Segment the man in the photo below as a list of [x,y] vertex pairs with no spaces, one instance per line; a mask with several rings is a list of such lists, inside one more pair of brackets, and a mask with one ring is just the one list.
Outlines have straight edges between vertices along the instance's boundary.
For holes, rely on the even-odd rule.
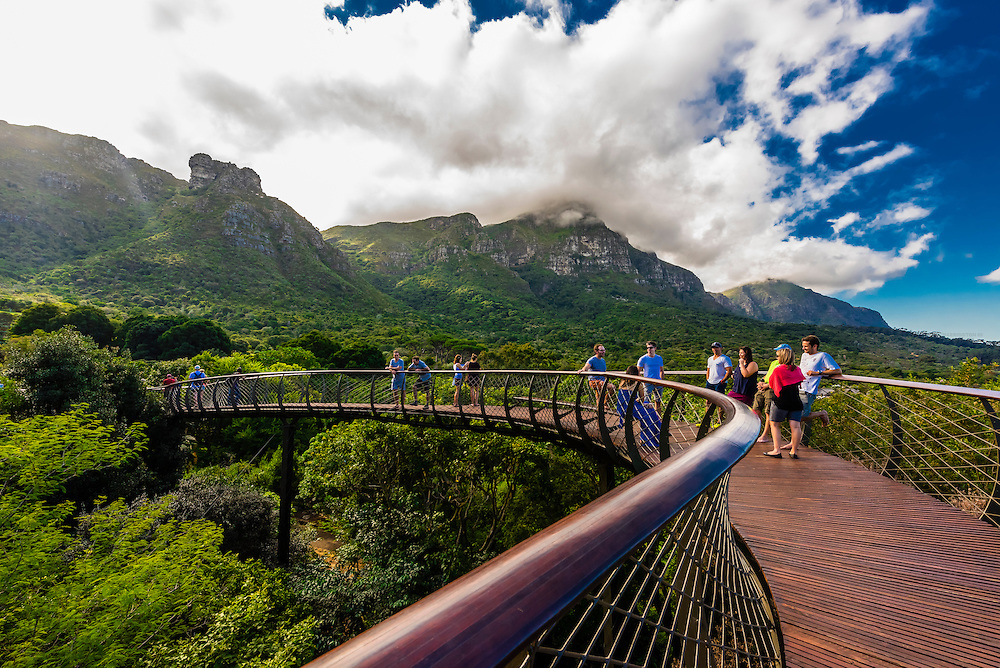
[[[757,443],[767,443],[771,442],[770,430],[770,405],[774,398],[774,394],[769,384],[770,378],[774,369],[779,365],[779,360],[776,359],[771,362],[767,371],[762,381],[758,381],[757,388],[759,389],[755,395],[752,408],[757,415],[764,418],[763,430],[760,436],[757,440]],[[787,344],[781,344],[774,349],[775,353],[784,349],[791,351],[791,347]]]
[[802,339],[801,343],[803,352],[799,364],[801,370],[806,379],[800,386],[800,395],[803,405],[802,422],[808,422],[819,418],[823,426],[829,425],[829,414],[824,410],[812,412],[812,406],[818,395],[819,386],[822,379],[840,376],[842,372],[839,366],[828,353],[819,351],[820,339],[814,335],[808,335]]
[[[594,354],[577,373],[584,373],[589,371],[598,372],[607,372],[607,364],[605,359],[606,349],[603,344],[595,344],[593,349]],[[601,390],[605,385],[606,377],[598,375],[590,375],[588,378],[588,383],[595,395],[595,398],[599,400]],[[613,383],[609,382],[607,384],[610,392],[615,392],[615,387]]]
[[[640,370],[645,378],[649,378],[662,379],[663,361],[662,357],[656,353],[657,346],[654,341],[646,341],[646,353],[638,359],[636,365]],[[645,385],[647,400],[651,399],[655,402],[655,406],[657,413],[662,413],[661,404],[663,386],[648,384]]]
[[241,401],[241,392],[239,376],[243,373],[242,367],[239,365],[232,375],[229,381],[230,386],[229,391],[230,407],[237,408]]
[[721,393],[725,393],[726,384],[732,374],[733,364],[731,360],[728,356],[722,354],[722,346],[720,342],[714,342],[711,347],[713,355],[708,358],[706,374],[706,388],[714,390]]
[[413,354],[411,358],[411,362],[406,371],[417,372],[420,374],[413,387],[413,405],[418,405],[418,393],[422,391],[425,395],[425,402],[422,408],[428,408],[431,394],[431,374],[428,365],[420,360],[419,354]]
[[204,382],[197,382],[207,377],[200,365],[195,365],[194,369],[189,375],[189,379],[196,382],[192,382],[188,387],[187,402],[190,407],[191,399],[191,390],[193,389],[196,395],[196,400],[198,408],[202,408],[202,392],[205,386]]

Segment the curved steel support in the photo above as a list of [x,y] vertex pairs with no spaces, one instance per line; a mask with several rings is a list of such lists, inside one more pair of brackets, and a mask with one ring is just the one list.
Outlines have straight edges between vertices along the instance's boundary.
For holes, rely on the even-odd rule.
[[882,475],[893,478],[897,478],[899,474],[899,465],[902,457],[903,431],[899,412],[895,401],[889,393],[885,385],[880,385],[889,413],[891,428],[891,438]]
[[660,442],[659,453],[661,462],[671,457],[669,436],[671,416],[677,399],[680,393],[680,389],[675,388],[672,393],[664,411],[662,418],[662,423],[660,435]]
[[1000,528],[1000,482],[997,477],[1000,470],[1000,419],[997,415],[991,402],[986,397],[979,397],[990,424],[997,447],[993,458],[997,466],[994,470],[992,484],[992,491],[982,517]]

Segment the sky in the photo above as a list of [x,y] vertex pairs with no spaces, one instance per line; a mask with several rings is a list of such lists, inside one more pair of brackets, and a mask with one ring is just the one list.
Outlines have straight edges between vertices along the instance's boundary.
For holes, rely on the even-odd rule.
[[188,179],[188,158],[198,151],[258,172],[265,192],[288,203],[319,229],[473,212],[484,225],[565,203],[584,204],[637,247],[695,272],[712,292],[767,278],[780,278],[879,311],[891,326],[969,339],[1000,340],[1000,188],[996,187],[1000,149],[1000,3],[995,0],[580,0],[440,0],[433,2],[274,0],[0,0],[0,121],[104,138],[125,154]]

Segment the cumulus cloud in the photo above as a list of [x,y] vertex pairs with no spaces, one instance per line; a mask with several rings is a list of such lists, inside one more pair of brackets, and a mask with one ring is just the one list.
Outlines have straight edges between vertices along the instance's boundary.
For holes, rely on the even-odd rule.
[[[101,136],[124,151],[187,178],[187,157],[198,151],[257,170],[266,191],[287,201],[320,228],[472,211],[487,225],[560,201],[583,201],[636,245],[697,273],[714,291],[772,275],[828,292],[870,290],[913,267],[934,236],[900,236],[892,246],[852,245],[838,236],[861,218],[838,217],[831,239],[805,235],[796,228],[802,217],[821,213],[830,199],[916,151],[906,143],[879,152],[881,140],[836,150],[840,156],[873,155],[844,170],[823,163],[823,149],[893,87],[893,70],[923,29],[929,6],[917,3],[898,13],[866,13],[857,0],[707,0],[621,0],[603,20],[566,32],[561,0],[530,0],[532,12],[479,24],[467,0],[441,0],[431,8],[412,2],[382,16],[354,17],[343,23],[324,19],[324,3],[295,0],[277,6],[264,0],[156,3],[108,0],[65,6],[58,22],[47,21],[48,3],[23,3],[8,20],[0,54],[18,65],[8,77],[0,113],[6,120]],[[915,204],[897,212],[896,224],[920,220],[926,210]],[[789,158],[771,150],[776,140],[794,146]]]
[[1000,268],[999,268],[988,274],[982,276],[976,277],[977,282],[983,283],[996,284],[1000,284]]

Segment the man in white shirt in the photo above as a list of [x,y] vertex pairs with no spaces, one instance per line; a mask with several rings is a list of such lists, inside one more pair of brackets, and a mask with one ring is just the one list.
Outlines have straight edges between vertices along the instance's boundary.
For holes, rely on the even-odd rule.
[[805,378],[800,387],[800,395],[803,405],[802,422],[820,419],[823,426],[829,425],[829,417],[826,411],[812,411],[812,405],[818,395],[819,384],[822,379],[840,376],[842,372],[839,366],[828,353],[819,351],[820,341],[816,335],[808,335],[802,339],[802,354],[799,366]]
[[711,347],[713,354],[707,361],[706,380],[706,388],[725,393],[726,384],[729,378],[732,374],[733,365],[731,359],[727,356],[722,354],[722,346],[720,342],[714,342]]

